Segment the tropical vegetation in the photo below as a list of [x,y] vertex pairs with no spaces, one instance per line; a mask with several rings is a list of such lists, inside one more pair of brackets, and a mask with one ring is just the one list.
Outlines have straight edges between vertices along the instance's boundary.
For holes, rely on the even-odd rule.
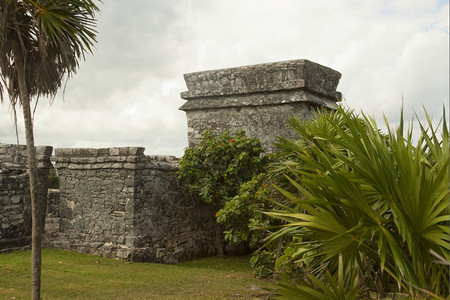
[[[242,184],[252,179],[252,177],[262,172],[266,164],[266,159],[262,154],[263,150],[260,141],[256,138],[248,137],[244,131],[240,130],[232,135],[228,130],[217,136],[210,131],[203,131],[202,138],[200,144],[196,147],[192,147],[186,148],[183,156],[179,161],[179,166],[178,177],[190,192],[198,196],[203,202],[213,205],[216,212],[216,218],[220,218],[221,214],[219,210],[225,206],[228,201],[238,194]],[[224,255],[223,234],[223,228],[218,224],[216,230],[216,241],[219,255]],[[241,238],[246,239],[242,234]],[[235,211],[236,215],[240,212]]]
[[426,124],[419,123],[419,136],[414,135],[412,126],[406,128],[402,112],[399,127],[392,130],[387,122],[388,132],[383,134],[374,119],[341,107],[334,111],[322,111],[309,121],[292,118],[289,125],[300,135],[298,139],[281,139],[279,146],[288,156],[276,166],[276,170],[289,182],[289,186],[273,185],[282,195],[281,200],[273,199],[275,208],[265,214],[284,222],[266,240],[268,244],[282,237],[290,240],[276,266],[282,279],[277,299],[345,299],[397,297],[401,296],[445,298],[449,296],[449,146],[449,137],[445,114],[439,126],[434,126],[429,117]]
[[238,194],[230,200],[225,202],[224,206],[217,213],[217,222],[222,225],[224,232],[224,238],[228,243],[233,244],[244,245],[252,255],[250,261],[255,277],[267,278],[274,274],[274,264],[277,257],[276,250],[277,244],[269,249],[269,244],[263,249],[264,241],[270,231],[267,230],[268,227],[281,224],[278,221],[267,216],[263,211],[273,206],[269,198],[270,192],[267,169],[266,171],[255,176],[249,181],[242,184]]

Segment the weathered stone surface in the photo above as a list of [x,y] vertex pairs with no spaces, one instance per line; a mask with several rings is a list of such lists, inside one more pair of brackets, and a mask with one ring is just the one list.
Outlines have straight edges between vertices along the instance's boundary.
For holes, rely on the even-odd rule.
[[[26,146],[22,145],[0,144],[0,251],[4,251],[15,248],[29,245],[31,233],[31,209],[29,185],[29,178],[27,170],[27,163]],[[52,152],[52,147],[44,146],[36,146],[38,165],[38,199],[43,207],[44,211],[43,220],[44,221],[47,202],[48,176],[49,168],[53,167],[50,161],[50,157]]]
[[274,149],[273,143],[277,141],[277,136],[291,137],[295,134],[287,125],[286,121],[295,114],[303,118],[309,118],[316,109],[322,107],[333,109],[342,96],[336,90],[341,74],[327,67],[305,60],[288,61],[192,73],[184,75],[188,91],[181,93],[181,97],[188,100],[180,109],[186,112],[188,127],[188,134],[189,146],[194,147],[200,143],[202,132],[207,129],[219,134],[225,130],[233,132],[243,129],[250,135],[260,139],[265,150],[271,153]]
[[59,210],[60,202],[60,193],[59,189],[49,189],[48,192],[47,211],[47,217],[55,218],[59,218],[59,214],[60,208]]
[[214,212],[206,205],[192,199],[178,183],[176,177],[178,167],[177,158],[170,156],[144,156],[144,148],[127,147],[103,149],[73,149],[69,151],[62,149],[55,149],[56,167],[58,171],[60,191],[59,213],[60,219],[59,230],[46,241],[46,245],[51,247],[131,260],[167,263],[174,263],[180,261],[214,254]]
[[188,91],[181,94],[182,98],[186,99],[202,97],[245,94],[271,92],[283,90],[304,89],[316,94],[331,98],[334,102],[339,95],[336,90],[341,74],[336,71],[305,59],[277,62],[223,69],[205,71],[186,74],[184,76],[187,85]]

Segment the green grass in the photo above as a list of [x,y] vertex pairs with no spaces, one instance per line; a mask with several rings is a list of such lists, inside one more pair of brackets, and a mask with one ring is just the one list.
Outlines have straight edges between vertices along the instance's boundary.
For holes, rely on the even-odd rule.
[[[276,285],[272,282],[253,278],[248,257],[207,258],[173,265],[168,265],[144,263],[134,263],[65,251],[50,249],[43,249],[42,280],[42,287],[41,291],[42,299],[259,299],[267,297],[268,293],[262,288],[274,289]],[[0,299],[30,299],[31,276],[30,251],[17,251],[12,253],[0,254]]]

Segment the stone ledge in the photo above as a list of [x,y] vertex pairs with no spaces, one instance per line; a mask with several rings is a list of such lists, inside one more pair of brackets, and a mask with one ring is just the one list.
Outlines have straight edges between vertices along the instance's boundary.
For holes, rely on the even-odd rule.
[[163,156],[156,155],[152,156],[147,156],[147,159],[146,168],[153,169],[174,170],[178,170],[179,167],[178,160],[179,159],[174,156]]
[[174,156],[162,156],[158,155],[148,156],[144,155],[145,148],[141,147],[114,147],[112,148],[61,148],[55,149],[55,160],[57,169],[61,169],[65,168],[83,170],[108,169],[126,169],[133,170],[149,168],[149,169],[178,170],[178,159]]
[[307,102],[314,105],[323,106],[332,109],[336,108],[336,103],[341,97],[340,92],[335,100],[333,100],[318,96],[305,90],[296,90],[295,93],[291,91],[278,91],[271,93],[256,93],[248,95],[234,95],[210,97],[204,97],[188,101],[179,109],[184,111],[208,109],[213,109],[231,107],[262,106],[278,105],[301,102]]
[[137,169],[142,167],[145,162],[144,147],[113,147],[111,148],[59,148],[55,149],[55,160],[57,169],[67,168],[70,169]]
[[336,90],[341,74],[332,69],[304,59],[261,64],[247,66],[190,73],[184,75],[188,91],[181,93],[181,98],[188,100],[201,97],[234,95],[269,92],[284,90],[290,90],[303,89],[315,94],[335,100],[339,95]]
[[[20,170],[19,169],[27,170],[27,158],[26,145],[4,144],[0,144],[0,168]],[[53,167],[50,160],[51,155],[53,151],[53,146],[36,146],[37,169],[49,169]]]
[[58,169],[64,169],[85,170],[108,169],[141,169],[145,167],[145,163],[137,163],[115,162],[94,163],[62,162],[58,162],[57,160],[56,167]]
[[139,156],[144,155],[145,147],[112,147],[110,148],[55,148],[55,155],[57,160],[59,156],[60,157],[82,157],[103,156]]

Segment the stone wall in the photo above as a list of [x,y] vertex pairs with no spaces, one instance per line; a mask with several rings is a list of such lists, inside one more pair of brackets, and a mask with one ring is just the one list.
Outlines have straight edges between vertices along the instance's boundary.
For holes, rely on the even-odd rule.
[[171,263],[214,254],[214,211],[204,204],[192,199],[176,181],[177,159],[173,157],[144,155],[144,148],[134,147],[118,148],[88,149],[56,149],[55,153],[60,187],[60,219],[59,232],[55,233],[47,243],[51,247],[110,257],[114,257],[136,261]]
[[286,125],[286,120],[295,114],[301,118],[309,118],[318,107],[333,108],[342,95],[336,90],[341,74],[331,69],[306,60],[293,60],[288,61],[192,73],[184,75],[188,91],[181,93],[181,98],[188,100],[180,109],[186,112],[188,127],[188,134],[189,146],[195,146],[199,144],[202,132],[208,129],[218,134],[226,130],[233,132],[243,128],[249,135],[259,138],[266,151],[273,151],[273,143],[277,141],[277,136],[290,137],[295,133]]
[[48,189],[48,193],[47,210],[47,217],[54,218],[59,218],[60,193],[58,189]]
[[[30,245],[31,235],[31,208],[29,188],[29,178],[27,170],[27,163],[26,146],[20,145],[0,144],[0,250],[5,251],[19,247]],[[48,177],[49,169],[53,167],[50,161],[50,156],[52,152],[52,147],[42,146],[36,148],[38,163],[38,198],[45,211],[47,198]],[[46,217],[44,213],[43,220]]]
[[215,242],[215,210],[210,206],[193,197],[177,180],[176,175],[178,164],[176,157],[164,156],[147,156],[146,167],[137,171],[138,179],[136,189],[138,196],[136,211],[136,218],[138,222],[139,237],[136,246],[141,249],[136,254],[134,260],[154,261],[167,263],[214,255],[216,251]]

